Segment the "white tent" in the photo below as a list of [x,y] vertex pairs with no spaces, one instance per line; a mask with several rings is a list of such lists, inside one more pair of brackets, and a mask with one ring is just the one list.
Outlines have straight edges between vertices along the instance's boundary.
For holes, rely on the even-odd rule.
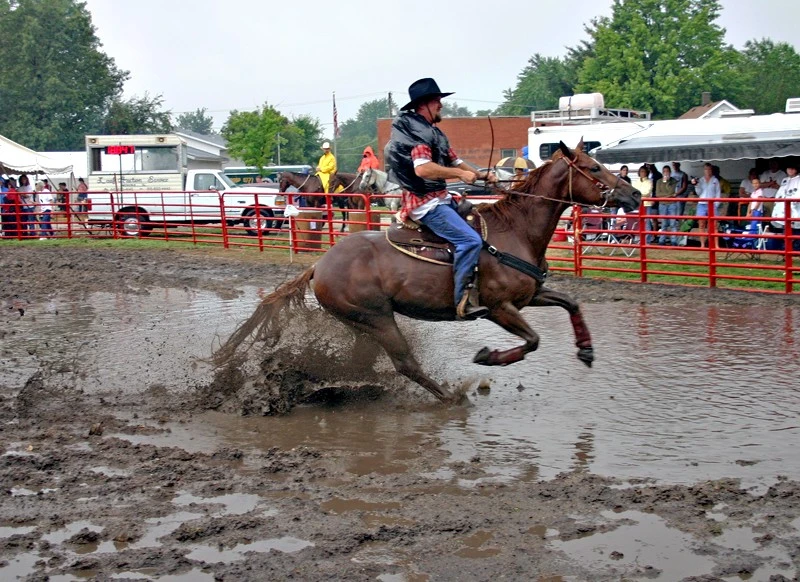
[[5,137],[0,134],[0,172],[8,174],[19,174],[23,173],[34,174],[63,175],[72,173],[72,166],[60,166],[59,163],[44,155],[29,149]]

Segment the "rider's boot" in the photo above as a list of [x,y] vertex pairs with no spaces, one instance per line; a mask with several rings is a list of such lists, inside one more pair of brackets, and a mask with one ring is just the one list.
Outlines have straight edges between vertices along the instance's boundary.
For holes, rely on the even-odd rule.
[[478,288],[474,283],[470,283],[464,292],[457,306],[457,317],[461,320],[474,320],[485,317],[489,312],[488,308],[479,304],[479,299]]

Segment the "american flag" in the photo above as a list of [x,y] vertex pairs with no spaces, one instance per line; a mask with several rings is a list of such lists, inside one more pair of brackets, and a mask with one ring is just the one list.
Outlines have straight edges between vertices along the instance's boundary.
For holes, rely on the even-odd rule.
[[333,92],[333,127],[334,137],[337,138],[340,136],[340,132],[338,124],[338,117],[336,104],[335,99],[335,92]]

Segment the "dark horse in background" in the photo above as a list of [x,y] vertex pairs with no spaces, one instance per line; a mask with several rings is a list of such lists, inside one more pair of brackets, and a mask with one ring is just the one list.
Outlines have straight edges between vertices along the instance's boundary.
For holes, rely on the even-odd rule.
[[[344,231],[348,217],[345,209],[365,209],[365,199],[363,195],[359,195],[360,174],[352,173],[336,173],[331,176],[329,183],[329,193],[338,194],[332,197],[332,206],[336,206],[342,210],[343,220],[340,230]],[[278,177],[280,192],[286,192],[291,185],[303,194],[305,205],[312,208],[321,209],[326,207],[326,197],[318,194],[324,192],[320,178],[314,174],[305,174],[290,172],[281,172]],[[345,196],[341,194],[352,194],[352,196]]]
[[[481,365],[507,365],[521,360],[539,346],[539,337],[521,315],[520,310],[527,306],[560,306],[569,312],[574,331],[579,359],[590,366],[594,358],[591,337],[577,302],[567,295],[544,287],[547,266],[545,252],[563,211],[573,204],[592,206],[621,206],[627,210],[638,210],[641,196],[630,184],[621,180],[584,152],[582,139],[574,151],[562,144],[551,160],[532,172],[517,190],[503,191],[505,196],[494,204],[483,204],[476,207],[487,226],[487,247],[481,254],[479,264],[479,302],[489,308],[488,319],[525,341],[522,345],[506,350],[481,349],[472,360]],[[215,364],[222,365],[232,362],[240,346],[256,332],[255,339],[271,340],[279,330],[278,316],[283,309],[303,304],[313,278],[313,292],[324,309],[357,331],[369,336],[386,350],[397,371],[425,388],[441,401],[453,401],[454,397],[421,370],[395,320],[395,313],[422,320],[443,321],[456,319],[452,268],[418,260],[395,250],[386,239],[386,232],[361,232],[339,241],[313,266],[263,299],[252,316],[241,325],[214,355]],[[502,261],[511,255],[535,267],[526,274]]]

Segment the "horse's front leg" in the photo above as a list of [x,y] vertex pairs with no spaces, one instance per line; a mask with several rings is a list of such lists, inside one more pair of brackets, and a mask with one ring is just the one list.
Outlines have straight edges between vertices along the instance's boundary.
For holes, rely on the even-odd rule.
[[568,311],[573,328],[576,340],[576,345],[579,349],[577,356],[581,361],[591,368],[594,357],[591,336],[582,314],[578,303],[572,298],[566,294],[543,287],[535,294],[529,305],[534,307],[541,306],[559,306]]
[[526,354],[537,349],[539,344],[539,336],[533,331],[513,304],[506,302],[491,310],[487,318],[500,326],[507,331],[525,340],[524,345],[506,350],[490,350],[486,346],[475,355],[473,362],[478,364],[490,366],[498,365],[503,366],[523,360]]

